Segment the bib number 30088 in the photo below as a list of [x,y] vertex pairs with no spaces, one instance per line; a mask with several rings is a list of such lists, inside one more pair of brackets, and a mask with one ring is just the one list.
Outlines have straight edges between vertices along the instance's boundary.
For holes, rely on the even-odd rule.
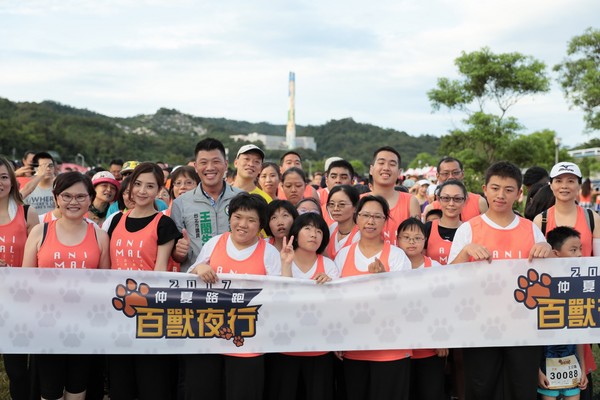
[[571,388],[579,385],[581,378],[581,370],[577,358],[573,355],[560,358],[546,358],[546,376],[549,382],[549,388],[554,389]]

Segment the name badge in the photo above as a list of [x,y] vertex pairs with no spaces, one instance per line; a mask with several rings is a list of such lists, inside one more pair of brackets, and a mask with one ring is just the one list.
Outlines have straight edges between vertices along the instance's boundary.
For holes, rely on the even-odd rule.
[[546,358],[546,376],[549,382],[549,389],[557,389],[572,388],[579,385],[581,378],[581,368],[575,355],[559,358]]

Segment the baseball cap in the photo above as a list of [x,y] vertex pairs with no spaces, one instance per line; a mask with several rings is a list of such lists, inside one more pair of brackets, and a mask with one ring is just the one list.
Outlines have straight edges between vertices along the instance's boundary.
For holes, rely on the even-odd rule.
[[428,188],[427,193],[429,196],[433,196],[435,193],[438,185],[434,184],[430,184]]
[[553,166],[550,173],[550,178],[554,178],[560,175],[567,174],[572,174],[578,177],[578,178],[582,178],[582,175],[580,169],[576,164],[569,162],[562,162]]
[[139,165],[139,161],[128,161],[123,164],[121,172],[122,175],[131,172]]
[[324,165],[324,170],[326,171],[328,170],[331,163],[335,161],[339,161],[344,159],[342,158],[337,156],[333,156],[326,159]]
[[242,154],[244,154],[252,151],[260,154],[261,158],[264,159],[265,155],[262,149],[261,149],[257,146],[253,144],[249,144],[241,147],[238,151],[236,157],[237,158]]
[[94,186],[95,186],[101,183],[108,183],[116,187],[117,190],[121,189],[120,188],[120,184],[115,178],[109,171],[101,171],[92,176],[92,182]]
[[425,179],[420,179],[422,180],[417,181],[417,185],[421,186],[424,185],[431,185],[431,182],[429,180]]

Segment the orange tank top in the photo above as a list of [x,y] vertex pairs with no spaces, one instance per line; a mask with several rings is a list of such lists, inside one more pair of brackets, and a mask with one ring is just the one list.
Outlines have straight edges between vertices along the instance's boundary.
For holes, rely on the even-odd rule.
[[348,235],[344,244],[339,250],[335,251],[335,241],[337,241],[337,234],[339,231],[339,226],[336,226],[330,237],[330,240],[327,247],[325,251],[326,255],[331,259],[334,260],[337,254],[342,248],[347,247],[353,244],[354,238],[358,232],[358,227],[356,223]]
[[[281,354],[292,356],[300,356],[304,357],[311,356],[320,356],[328,353],[328,351],[317,351],[313,352],[285,352]],[[317,264],[314,275],[310,278],[313,279],[320,273],[325,273],[324,262],[324,257],[321,255],[317,255]]]
[[71,246],[62,244],[56,234],[56,226],[58,219],[48,223],[45,237],[38,251],[37,260],[39,268],[94,269],[98,268],[100,257],[100,249],[97,241],[95,229],[93,223],[88,222],[85,236],[82,242]]
[[[477,194],[468,192],[468,196],[463,209],[461,213],[461,221],[465,222],[479,215],[480,215],[479,200],[481,196]],[[441,205],[439,201],[440,200],[435,200],[432,204],[433,209],[441,209]]]
[[432,259],[430,257],[426,256],[424,256],[424,265],[423,263],[424,268],[428,268],[432,266]]
[[158,235],[157,230],[159,221],[163,215],[161,212],[156,213],[151,222],[144,228],[136,232],[129,232],[126,228],[126,220],[132,210],[123,214],[120,219],[111,236],[110,245],[111,269],[124,270],[154,270],[156,262],[158,249]]
[[395,245],[397,241],[396,234],[397,228],[402,222],[410,217],[410,206],[412,195],[408,193],[398,192],[399,196],[396,205],[392,208],[390,208],[390,218],[386,222],[382,232],[384,240],[389,242]]
[[320,188],[316,190],[319,197],[319,201],[321,205],[321,206],[325,206],[327,204],[327,200],[329,195],[329,192],[327,188]]
[[426,255],[432,259],[438,261],[440,264],[445,265],[448,263],[448,256],[452,243],[451,241],[445,240],[439,235],[439,220],[433,220],[432,223],[430,233],[427,244]]
[[243,260],[236,260],[229,256],[227,252],[227,243],[230,233],[226,231],[218,240],[209,260],[209,264],[216,273],[250,274],[259,275],[266,275],[266,269],[264,263],[264,256],[266,245],[264,240],[258,240],[258,244],[254,252],[247,258]]
[[0,226],[0,259],[3,259],[7,266],[16,267],[21,267],[22,265],[25,244],[27,239],[27,227],[23,205],[18,205],[15,217],[8,223]]
[[509,230],[504,230],[494,228],[484,222],[482,217],[478,216],[467,222],[471,224],[472,236],[472,243],[477,243],[487,248],[492,254],[492,259],[496,260],[501,259],[524,259],[529,257],[529,253],[534,244],[534,240],[532,222],[526,219],[519,217],[519,222],[516,227]]
[[[411,350],[363,350],[359,351],[348,351],[344,352],[344,357],[352,360],[373,361],[391,361],[403,359],[411,356]],[[356,268],[355,253],[358,245],[358,241],[350,246],[348,253],[341,272],[341,277],[345,277],[369,274],[369,271],[361,271]],[[384,246],[381,253],[380,260],[384,265],[388,273],[390,269],[389,266],[390,242],[384,242]]]
[[[586,210],[578,205],[577,207],[577,214],[575,226],[572,228],[578,231],[581,235],[582,249],[582,256],[587,257],[592,256],[593,244],[593,235],[587,223],[585,214]],[[551,206],[548,210],[547,214],[546,237],[548,232],[557,227],[555,216],[555,206]]]
[[[258,245],[252,254],[244,260],[236,260],[229,256],[227,252],[227,241],[230,233],[226,232],[219,238],[215,247],[211,255],[208,263],[216,273],[254,274],[255,275],[266,275],[266,269],[264,263],[264,255],[266,246],[266,242],[259,238]],[[238,354],[225,354],[229,356],[240,357],[255,357],[260,355],[260,353],[240,353]]]

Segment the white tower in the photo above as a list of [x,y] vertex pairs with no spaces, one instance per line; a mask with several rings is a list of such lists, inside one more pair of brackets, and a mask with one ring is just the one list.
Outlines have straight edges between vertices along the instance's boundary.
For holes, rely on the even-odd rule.
[[289,76],[289,104],[288,117],[286,131],[286,142],[289,149],[294,149],[296,146],[296,140],[295,117],[295,73],[290,71]]

